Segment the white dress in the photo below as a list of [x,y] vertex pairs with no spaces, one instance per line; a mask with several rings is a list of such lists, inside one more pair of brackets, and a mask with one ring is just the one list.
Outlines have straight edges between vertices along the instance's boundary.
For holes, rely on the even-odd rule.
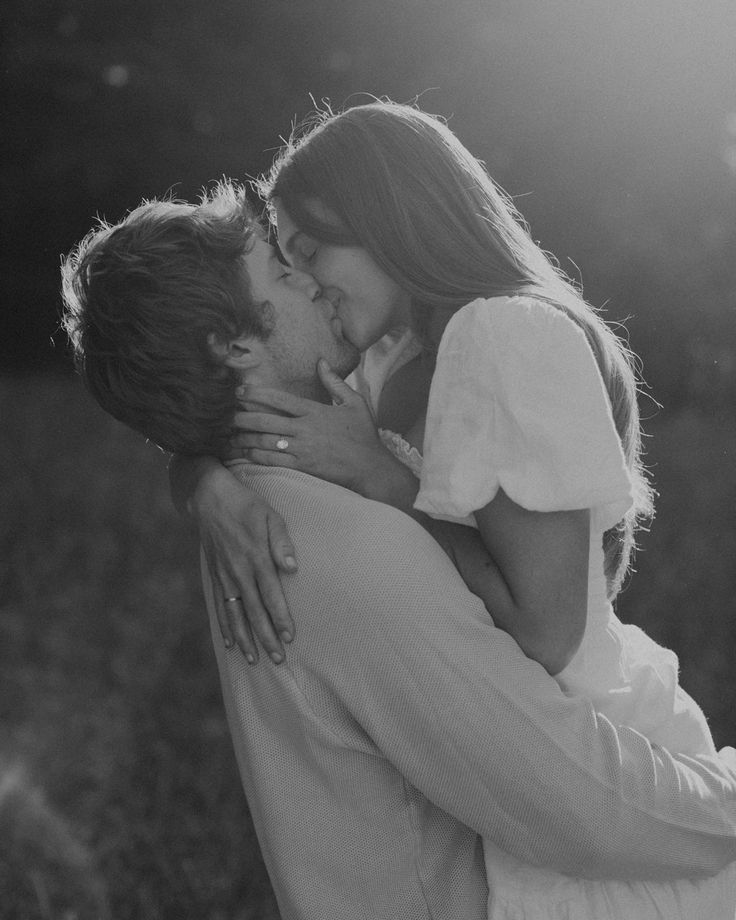
[[[563,689],[592,700],[597,711],[614,723],[630,725],[655,744],[695,757],[716,752],[703,712],[678,684],[678,662],[674,653],[658,645],[638,627],[619,622],[607,598],[601,535],[621,519],[632,503],[632,487],[602,378],[584,333],[563,311],[527,296],[478,299],[454,314],[443,335],[430,391],[423,459],[398,436],[384,431],[384,444],[422,476],[415,507],[435,517],[472,523],[472,513],[489,503],[500,486],[515,503],[536,511],[591,509],[587,624],[583,641],[569,665],[556,678]],[[707,880],[660,882],[577,879],[521,863],[484,840],[489,890],[489,920],[732,920],[736,917],[736,864]]]

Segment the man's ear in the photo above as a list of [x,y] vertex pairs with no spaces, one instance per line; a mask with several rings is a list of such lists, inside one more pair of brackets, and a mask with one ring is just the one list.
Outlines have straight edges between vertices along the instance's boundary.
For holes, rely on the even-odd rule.
[[241,336],[231,339],[222,338],[215,333],[209,333],[207,338],[208,346],[212,354],[227,366],[242,373],[260,366],[264,356],[264,344],[262,340],[252,336]]

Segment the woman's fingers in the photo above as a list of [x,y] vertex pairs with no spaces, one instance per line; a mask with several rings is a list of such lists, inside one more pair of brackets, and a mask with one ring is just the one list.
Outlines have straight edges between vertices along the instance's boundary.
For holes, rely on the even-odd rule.
[[275,409],[295,417],[307,414],[315,404],[312,400],[296,396],[278,389],[252,386],[241,386],[236,389],[236,394],[240,403],[245,406],[258,408]]
[[[229,584],[229,580],[225,578],[217,562],[217,558],[206,552],[206,557],[212,583],[212,588],[218,622],[225,647],[229,649],[235,644],[233,623],[229,609],[230,603],[225,603],[225,598],[232,598],[237,595],[237,590],[228,590],[224,585]],[[255,650],[251,648],[251,654]]]
[[[281,639],[277,636],[270,613],[274,608],[278,609],[277,592],[280,593],[280,602],[286,605],[280,586],[276,589],[266,589],[256,582],[251,581],[242,586],[243,594],[241,600],[242,608],[241,615],[235,625],[236,639],[247,660],[252,664],[258,660],[258,653],[253,637],[257,639],[274,663],[279,664],[284,659],[284,649]],[[269,611],[264,605],[265,597],[269,598]]]
[[224,593],[217,580],[213,576],[213,592],[216,612],[219,626],[225,647],[229,649],[234,645],[233,633],[224,601]]
[[[284,659],[283,643],[276,632],[293,636],[294,630],[281,584],[281,574],[296,570],[295,553],[282,518],[257,494],[238,483],[235,477],[220,467],[219,487],[202,492],[195,506],[203,549],[211,576],[216,614],[224,643],[230,649],[236,643],[250,662],[255,663],[259,658],[258,642],[276,663]],[[283,465],[288,456],[276,448],[275,454]]]
[[[260,640],[274,661],[274,655],[281,659],[284,654],[284,648],[282,644],[291,642],[294,635],[295,628],[284,597],[282,587],[279,580],[259,583],[260,594],[263,604],[268,607],[269,615],[268,620],[263,622],[273,637],[267,645],[264,637]],[[276,639],[276,632],[280,638]]]
[[318,374],[323,385],[335,403],[342,405],[350,401],[352,397],[360,396],[339,376],[335,373],[325,359],[320,359],[317,364]]
[[226,648],[230,649],[236,643],[250,664],[255,664],[259,660],[258,641],[272,660],[277,664],[284,660],[284,646],[276,631],[285,634],[284,641],[292,641],[294,628],[278,576],[272,574],[275,570],[268,559],[255,573],[249,570],[240,577],[236,574],[227,574],[217,566],[213,586],[218,621]]
[[[295,631],[295,625],[289,611],[282,584],[276,567],[287,573],[293,573],[297,568],[295,549],[288,535],[285,523],[279,514],[271,510],[266,521],[268,537],[268,544],[263,553],[252,557],[248,569],[240,575],[236,572],[232,572],[232,580],[239,586],[232,596],[238,598],[227,603],[230,629],[247,659],[253,664],[258,657],[254,636],[275,663],[280,663],[285,655],[283,643],[292,641]],[[223,580],[226,585],[230,580]]]
[[286,437],[279,434],[264,434],[260,432],[255,432],[242,430],[232,435],[230,441],[230,446],[244,450],[255,449],[274,452],[281,454],[290,454],[295,455],[297,442],[296,437],[292,436]]
[[[268,519],[269,543],[272,559],[281,570],[289,574],[295,572],[298,568],[295,548],[290,538],[283,518],[277,512],[272,512]],[[289,614],[287,626],[293,635],[293,622]]]
[[213,563],[207,561],[213,578],[213,590],[219,623],[225,647],[229,649],[236,643],[250,664],[258,662],[258,651],[251,628],[246,617],[244,597],[252,592],[250,587],[237,586],[237,579],[232,577],[223,570],[217,561]]
[[287,436],[295,432],[295,423],[293,419],[267,413],[247,411],[238,411],[232,415],[232,427],[242,430]]
[[231,648],[236,641],[242,653],[250,664],[255,664],[258,660],[259,655],[252,631],[244,614],[242,598],[238,595],[224,592],[221,602],[224,611],[230,642],[225,642],[227,648]]

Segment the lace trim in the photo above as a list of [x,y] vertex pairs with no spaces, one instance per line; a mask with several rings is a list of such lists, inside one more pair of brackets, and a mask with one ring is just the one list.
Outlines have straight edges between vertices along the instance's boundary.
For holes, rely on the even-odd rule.
[[379,429],[378,433],[384,446],[418,478],[421,476],[422,464],[423,459],[421,454],[416,448],[412,446],[400,435],[385,429]]

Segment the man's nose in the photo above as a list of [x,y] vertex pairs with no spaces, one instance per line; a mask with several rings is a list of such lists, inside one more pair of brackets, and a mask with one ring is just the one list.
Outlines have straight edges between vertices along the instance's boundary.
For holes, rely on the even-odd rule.
[[322,292],[321,287],[315,278],[309,273],[297,269],[293,269],[290,276],[291,283],[301,291],[307,294],[311,300],[315,300],[321,296]]

